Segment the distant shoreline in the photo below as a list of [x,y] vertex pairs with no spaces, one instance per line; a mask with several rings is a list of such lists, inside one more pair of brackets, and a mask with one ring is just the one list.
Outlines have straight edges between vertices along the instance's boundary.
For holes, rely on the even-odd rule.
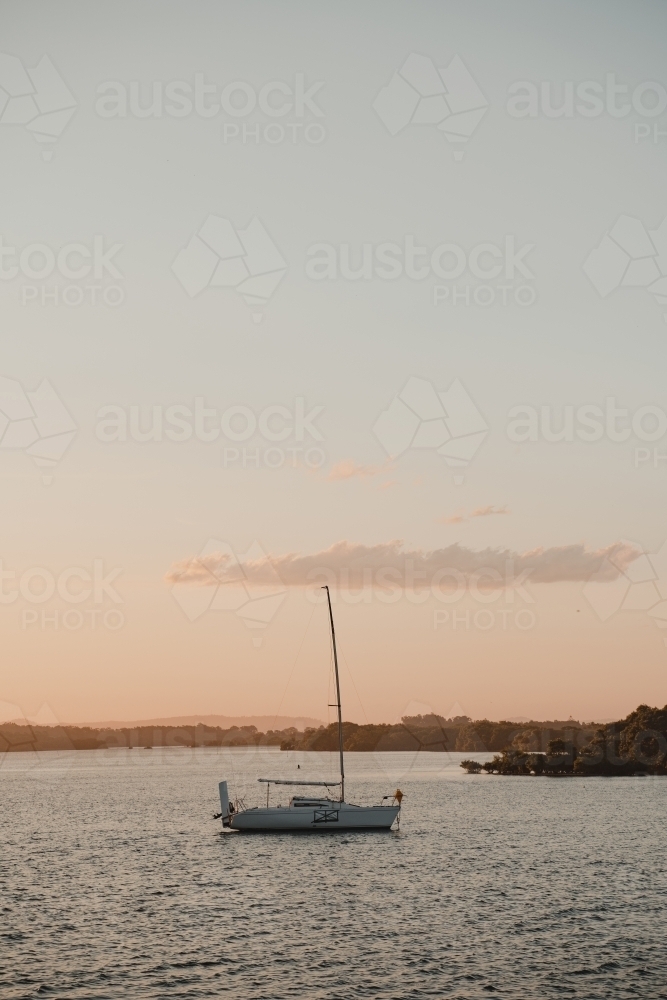
[[[584,726],[574,720],[520,723],[472,720],[464,715],[446,719],[436,715],[405,716],[399,724],[367,724],[343,723],[343,740],[345,752],[425,752],[494,753],[493,759],[482,763],[469,756],[460,765],[471,774],[549,776],[667,774],[667,710],[642,705],[623,720],[602,726]],[[110,728],[74,726],[39,726],[15,723],[0,725],[0,753],[57,750],[192,748],[203,747],[258,749],[264,747],[288,751],[311,752],[334,752],[339,749],[338,723],[308,727],[259,730],[255,725],[220,727],[200,723],[189,725],[139,725]]]
[[[173,725],[161,721],[103,726],[63,725],[37,725],[19,721],[0,725],[0,752],[24,752],[34,750],[79,750],[125,748],[189,747],[267,747],[303,751],[335,751],[339,748],[337,723],[325,726],[316,720],[301,719],[287,720],[303,722],[314,721],[316,725],[290,726],[261,730],[254,724],[219,726],[197,718],[197,722],[183,723],[178,716]],[[564,735],[572,739],[590,738],[594,731],[573,720],[523,723],[476,721],[464,716],[446,719],[436,715],[405,716],[399,724],[366,724],[344,723],[344,749],[349,752],[416,751],[439,752],[498,751],[509,745],[515,739],[524,738],[544,748],[553,735]],[[259,722],[267,717],[254,717]]]

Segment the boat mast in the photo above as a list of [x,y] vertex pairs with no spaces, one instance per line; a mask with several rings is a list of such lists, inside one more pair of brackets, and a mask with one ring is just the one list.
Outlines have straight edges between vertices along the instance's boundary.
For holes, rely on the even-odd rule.
[[343,744],[343,728],[339,673],[335,633],[329,587],[325,585],[322,589],[326,589],[331,630],[334,661],[337,699],[338,719],[341,790],[341,802],[345,802],[344,789],[344,767]]

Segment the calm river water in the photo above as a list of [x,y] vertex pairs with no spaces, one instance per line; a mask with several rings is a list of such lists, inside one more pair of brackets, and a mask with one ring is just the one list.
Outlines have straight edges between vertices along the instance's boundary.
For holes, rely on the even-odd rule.
[[223,835],[211,815],[218,810],[217,781],[228,777],[231,791],[258,805],[264,793],[256,777],[331,777],[336,767],[331,757],[273,751],[156,749],[12,754],[0,759],[0,936],[0,998],[53,998],[60,1000],[207,998],[342,1000],[349,998],[511,998],[515,1000],[667,997],[667,779],[552,779],[465,775],[457,765],[463,754],[348,754],[348,799],[372,803],[399,785],[405,794],[400,832],[387,834]]

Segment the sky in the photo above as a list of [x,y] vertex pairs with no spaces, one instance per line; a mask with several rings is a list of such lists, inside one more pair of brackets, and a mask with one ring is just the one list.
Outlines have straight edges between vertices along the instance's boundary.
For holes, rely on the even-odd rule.
[[201,714],[331,716],[329,637],[322,585],[330,585],[341,655],[344,714],[353,721],[393,721],[418,711],[500,717],[615,719],[642,702],[663,705],[667,688],[667,395],[663,381],[667,339],[667,70],[667,13],[662,3],[416,2],[407,3],[3,3],[3,54],[0,60],[0,145],[4,173],[0,265],[3,342],[0,389],[0,457],[2,529],[0,717],[75,722]]

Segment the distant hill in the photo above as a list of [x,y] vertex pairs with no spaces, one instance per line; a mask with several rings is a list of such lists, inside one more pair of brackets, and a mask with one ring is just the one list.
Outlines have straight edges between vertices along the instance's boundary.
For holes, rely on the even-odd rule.
[[317,728],[322,725],[321,720],[309,717],[266,716],[239,716],[201,715],[154,718],[145,720],[119,720],[96,722],[63,723],[62,725],[88,727],[99,729],[114,729],[149,726],[190,726],[199,724],[226,729],[236,726],[238,727],[255,726],[258,731],[263,732],[270,730],[285,730],[291,728],[302,730],[311,727]]

